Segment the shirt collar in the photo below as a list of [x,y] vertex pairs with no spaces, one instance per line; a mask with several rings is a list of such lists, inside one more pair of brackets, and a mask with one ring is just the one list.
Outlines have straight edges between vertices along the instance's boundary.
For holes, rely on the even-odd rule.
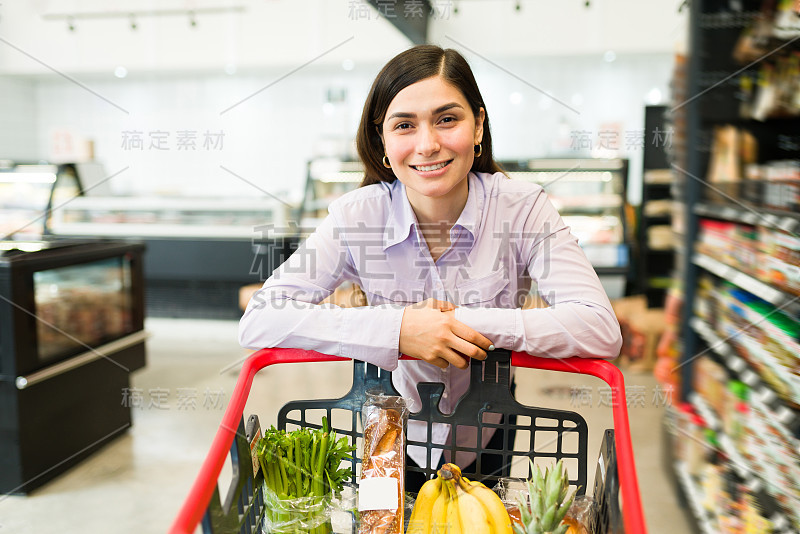
[[405,186],[400,180],[396,179],[389,186],[391,197],[391,205],[387,222],[384,234],[384,250],[405,240],[409,235],[411,228],[416,222],[416,217],[410,204],[407,198]]
[[480,179],[474,173],[470,172],[467,177],[469,186],[468,197],[465,206],[462,211],[454,226],[460,226],[469,232],[474,239],[476,235],[481,212],[483,207],[484,196],[483,185]]
[[[407,239],[413,226],[417,223],[416,216],[408,200],[405,187],[400,180],[396,179],[389,185],[391,196],[391,205],[384,235],[384,250]],[[475,238],[484,202],[484,194],[482,181],[471,171],[467,176],[469,188],[467,202],[454,226],[464,228]]]

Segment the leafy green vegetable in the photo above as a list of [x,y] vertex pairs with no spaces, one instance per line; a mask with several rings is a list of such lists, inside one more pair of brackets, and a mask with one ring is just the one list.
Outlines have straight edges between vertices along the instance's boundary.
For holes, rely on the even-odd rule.
[[[319,502],[333,492],[340,492],[343,488],[343,482],[352,476],[351,468],[339,469],[341,462],[346,459],[352,459],[351,453],[355,450],[355,446],[349,445],[347,436],[337,440],[330,430],[326,416],[320,429],[301,428],[288,433],[282,430],[277,430],[274,426],[267,430],[256,446],[257,455],[263,473],[266,486],[282,500],[309,498]],[[311,531],[314,534],[323,534],[330,531],[329,525],[323,525]],[[276,522],[280,522],[282,517],[275,517]]]

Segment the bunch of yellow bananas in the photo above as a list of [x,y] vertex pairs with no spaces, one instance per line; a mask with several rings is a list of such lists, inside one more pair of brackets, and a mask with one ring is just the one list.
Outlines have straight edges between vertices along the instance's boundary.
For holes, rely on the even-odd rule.
[[461,475],[460,469],[455,464],[445,464],[438,472],[437,478],[427,481],[421,488],[413,508],[408,527],[408,534],[430,534],[447,532],[449,534],[512,534],[511,519],[503,503],[495,493],[480,482],[471,481]]

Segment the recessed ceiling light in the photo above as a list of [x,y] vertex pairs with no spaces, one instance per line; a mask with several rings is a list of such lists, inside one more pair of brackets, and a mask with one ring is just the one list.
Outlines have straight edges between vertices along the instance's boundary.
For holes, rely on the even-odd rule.
[[117,66],[114,71],[114,75],[118,78],[124,78],[126,77],[128,72],[126,68],[122,66]]
[[617,58],[616,52],[610,50],[605,52],[603,57],[604,61],[611,63],[612,62]]
[[353,60],[349,59],[345,59],[342,63],[342,68],[346,71],[351,71],[353,70],[355,65]]
[[657,88],[653,88],[646,94],[646,101],[648,104],[655,105],[660,104],[662,100],[662,95],[661,91]]

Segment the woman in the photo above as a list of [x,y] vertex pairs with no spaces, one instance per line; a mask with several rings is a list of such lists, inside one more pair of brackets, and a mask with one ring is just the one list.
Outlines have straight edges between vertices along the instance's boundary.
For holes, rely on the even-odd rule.
[[[415,411],[420,408],[417,382],[442,382],[445,386],[440,408],[450,412],[469,386],[468,358],[484,359],[487,351],[497,347],[557,358],[576,356],[616,358],[621,344],[619,326],[595,272],[540,186],[506,178],[493,159],[488,113],[471,70],[459,52],[422,44],[397,55],[379,72],[365,103],[357,136],[357,150],[367,170],[361,187],[331,203],[328,216],[306,242],[270,277],[252,299],[240,323],[240,343],[247,347],[296,347],[363,360],[393,372],[393,383]],[[346,309],[317,304],[347,280],[364,289],[370,306]],[[549,308],[520,310],[533,280]],[[426,424],[411,421],[408,428],[408,440],[427,441]],[[426,461],[425,450],[409,446],[408,457],[419,466]],[[448,428],[432,428],[433,442],[447,443]],[[475,442],[476,435],[459,431],[458,444]],[[459,453],[456,463],[463,466],[476,457]],[[418,360],[397,362],[401,352]],[[481,441],[485,448],[492,435],[487,432]],[[407,489],[420,484],[407,477]]]

